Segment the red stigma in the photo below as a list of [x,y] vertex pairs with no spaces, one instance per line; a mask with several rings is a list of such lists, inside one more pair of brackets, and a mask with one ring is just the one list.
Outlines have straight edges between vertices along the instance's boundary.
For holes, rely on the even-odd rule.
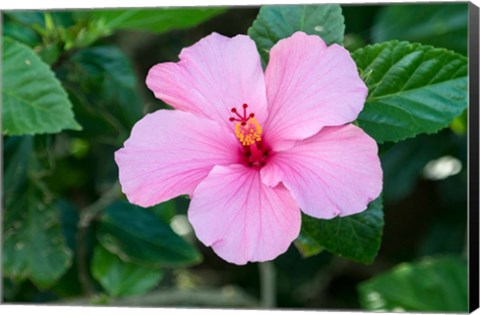
[[247,115],[247,110],[248,106],[249,105],[244,103],[242,106],[243,111],[243,115],[240,115],[235,107],[231,108],[231,112],[235,114],[238,117],[231,117],[230,116],[229,121],[233,122],[236,121],[241,122],[241,126],[245,126],[249,118],[252,118],[256,115],[253,113],[249,113],[251,114]]

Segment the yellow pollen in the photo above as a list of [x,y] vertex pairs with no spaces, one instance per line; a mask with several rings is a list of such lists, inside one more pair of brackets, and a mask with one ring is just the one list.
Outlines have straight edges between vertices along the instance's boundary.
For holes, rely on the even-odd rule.
[[240,141],[243,146],[248,146],[256,142],[261,141],[262,130],[257,120],[251,116],[243,127],[241,121],[235,125],[235,132],[236,136]]

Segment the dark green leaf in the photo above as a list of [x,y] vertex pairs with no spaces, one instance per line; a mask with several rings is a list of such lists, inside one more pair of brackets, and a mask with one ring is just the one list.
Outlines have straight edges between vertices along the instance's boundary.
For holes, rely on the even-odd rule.
[[364,212],[349,216],[336,218],[328,220],[317,219],[304,215],[302,218],[302,225],[300,237],[295,241],[303,246],[310,243],[308,251],[301,250],[302,254],[308,257],[311,250],[315,253],[322,248],[334,254],[357,262],[366,263],[372,263],[379,249],[384,226],[382,206],[382,199],[378,198],[372,201]]
[[11,22],[3,24],[3,36],[8,37],[23,43],[31,47],[33,47],[41,43],[41,39],[39,35],[35,31],[30,28],[19,23]]
[[5,163],[3,178],[4,185],[3,192],[5,204],[8,204],[10,199],[15,199],[15,194],[26,188],[27,178],[33,145],[33,138],[30,136],[26,136],[22,137],[9,137],[4,140],[3,155]]
[[461,258],[453,257],[427,258],[417,263],[404,263],[385,273],[360,284],[359,289],[361,304],[365,309],[379,311],[411,311],[434,312],[468,312],[468,284],[467,263]]
[[28,277],[36,285],[40,288],[47,288],[54,284],[68,268],[72,261],[71,251],[66,247],[61,232],[59,224],[58,209],[46,200],[41,191],[35,184],[29,183],[28,187],[14,200],[5,206],[3,255],[2,257],[4,274],[15,280],[22,280]]
[[284,6],[264,6],[261,8],[257,18],[249,29],[248,34],[256,43],[258,49],[264,63],[267,64],[270,49],[280,40],[289,36],[298,31],[302,31],[308,34],[314,35],[318,35],[328,44],[336,43],[343,44],[344,29],[345,31],[344,19],[340,5],[335,5],[325,4],[323,5],[306,5]]
[[120,258],[109,252],[98,244],[95,248],[91,267],[94,278],[99,281],[106,291],[112,296],[120,296],[139,295],[145,293],[155,286],[159,282],[163,275],[162,271],[143,267],[123,261]]
[[142,30],[161,33],[176,29],[184,29],[193,27],[219,14],[223,13],[226,9],[218,8],[165,8],[163,9],[132,9],[100,10],[92,12],[92,17],[103,20],[104,27],[112,30],[123,29],[127,29]]
[[41,46],[41,48],[36,50],[39,56],[43,61],[49,65],[51,65],[58,61],[60,57],[61,52],[61,47],[56,43],[51,43],[53,44],[49,44]]
[[18,283],[16,283],[9,279],[3,277],[2,280],[2,302],[4,303],[8,303],[12,301],[14,301],[15,297],[18,293],[20,290],[20,286],[22,286]]
[[378,18],[372,30],[372,38],[374,42],[382,42],[395,39],[421,43],[454,50],[465,55],[467,54],[468,46],[468,3],[462,3],[434,4],[430,3],[425,5],[413,4],[391,5],[385,6],[378,16]]
[[36,25],[43,27],[45,26],[44,15],[41,11],[13,11],[11,12],[7,12],[5,13],[9,18],[27,26],[31,26]]
[[169,225],[159,219],[152,211],[123,202],[118,202],[107,208],[102,218],[102,222],[98,234],[98,239],[107,250],[117,255],[123,260],[151,268],[188,266],[200,262],[201,256],[199,252],[191,245],[179,236],[173,232]]
[[2,93],[3,101],[3,133],[10,135],[37,134],[42,133],[55,133],[65,129],[81,130],[80,125],[75,121],[70,102],[66,93],[48,66],[27,46],[11,39],[3,38],[3,45]]
[[30,27],[35,27],[46,28],[47,26],[46,20],[50,19],[54,26],[61,27],[66,27],[70,26],[74,23],[74,19],[73,15],[71,11],[40,11],[36,10],[34,11],[15,11],[7,12],[6,15],[10,18],[18,22]]
[[102,125],[109,124],[120,133],[131,129],[134,123],[140,119],[142,115],[143,102],[137,90],[137,79],[130,62],[123,52],[113,46],[97,46],[80,50],[59,70],[59,75],[65,82],[71,92],[76,95],[71,97],[76,106],[76,114],[87,132],[93,131],[95,135],[106,133]]
[[2,259],[4,275],[16,281],[20,281],[29,278],[38,288],[47,288],[54,284],[70,266],[72,258],[71,252],[65,245],[59,225],[59,211],[53,204],[46,194],[42,183],[31,178],[40,164],[35,157],[33,149],[33,138],[29,136],[6,138],[4,145],[4,214],[3,254]]
[[[78,209],[67,200],[61,199],[56,202],[56,206],[60,211],[60,224],[64,238],[69,249],[73,252],[76,257],[77,253],[77,229],[79,220]],[[79,279],[79,272],[76,258],[67,271],[55,284],[50,290],[60,297],[66,297],[79,296],[85,293],[84,292]],[[85,253],[86,259],[90,259],[93,245],[98,243],[93,232],[93,226],[90,226],[82,238],[83,250]]]
[[423,133],[433,133],[449,125],[453,119],[462,113],[466,107],[468,95],[467,90],[467,59],[459,54],[442,49],[405,42],[391,41],[363,48],[355,51],[352,55],[369,89],[369,94],[364,109],[360,114],[358,120],[359,126],[380,143],[386,141],[397,141]]

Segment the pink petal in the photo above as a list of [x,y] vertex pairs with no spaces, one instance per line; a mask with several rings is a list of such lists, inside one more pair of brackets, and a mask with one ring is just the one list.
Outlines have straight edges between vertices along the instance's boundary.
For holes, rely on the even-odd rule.
[[239,147],[238,142],[233,135],[226,132],[216,122],[201,118],[189,113],[171,110],[160,110],[146,116],[133,127],[130,138],[124,143],[124,147],[115,153],[115,159],[119,169],[119,177],[122,189],[130,202],[141,206],[148,207],[175,197],[182,194],[192,194],[198,183],[204,179],[215,165],[229,165],[238,161]]
[[289,150],[276,153],[261,171],[262,181],[268,185],[276,185],[281,181],[288,188],[304,213],[314,217],[326,219],[339,215],[344,216],[361,212],[366,209],[369,202],[378,197],[382,189],[382,171],[375,141],[359,128],[351,124],[346,126],[336,127],[326,127],[313,137],[304,140]]
[[244,103],[248,104],[250,112],[254,112],[259,123],[265,120],[267,108],[265,82],[259,56],[255,44],[248,36],[240,35],[230,38],[216,33],[212,33],[192,46],[182,50],[179,63],[168,62],[158,64],[150,69],[146,82],[149,88],[154,92],[156,97],[177,109],[191,112],[226,124],[227,128],[233,128],[233,124],[227,120],[232,116],[231,110],[233,106],[240,109]]
[[356,65],[347,50],[336,44],[327,47],[320,37],[307,35],[302,32],[297,32],[290,37],[280,41],[270,50],[270,60],[265,75],[269,108],[269,117],[265,127],[269,141],[277,150],[284,149],[294,140],[301,140],[313,135],[325,126],[337,126],[354,121],[363,107],[368,91],[363,81],[360,79]]
[[189,220],[192,224],[198,238],[207,246],[211,246],[216,253],[226,261],[237,264],[245,264],[249,261],[262,261],[271,260],[286,251],[291,243],[299,235],[301,219],[299,209],[289,192],[281,185],[271,188],[261,183],[260,176],[257,170],[240,165],[234,165],[227,167],[216,166],[204,181],[202,181],[194,192],[188,213]]

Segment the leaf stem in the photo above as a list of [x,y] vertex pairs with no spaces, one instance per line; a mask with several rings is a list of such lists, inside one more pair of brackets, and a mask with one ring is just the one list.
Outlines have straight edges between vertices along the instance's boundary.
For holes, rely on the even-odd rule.
[[260,285],[261,293],[260,308],[274,308],[276,305],[276,273],[274,264],[271,260],[266,262],[262,262],[257,265],[259,265]]

